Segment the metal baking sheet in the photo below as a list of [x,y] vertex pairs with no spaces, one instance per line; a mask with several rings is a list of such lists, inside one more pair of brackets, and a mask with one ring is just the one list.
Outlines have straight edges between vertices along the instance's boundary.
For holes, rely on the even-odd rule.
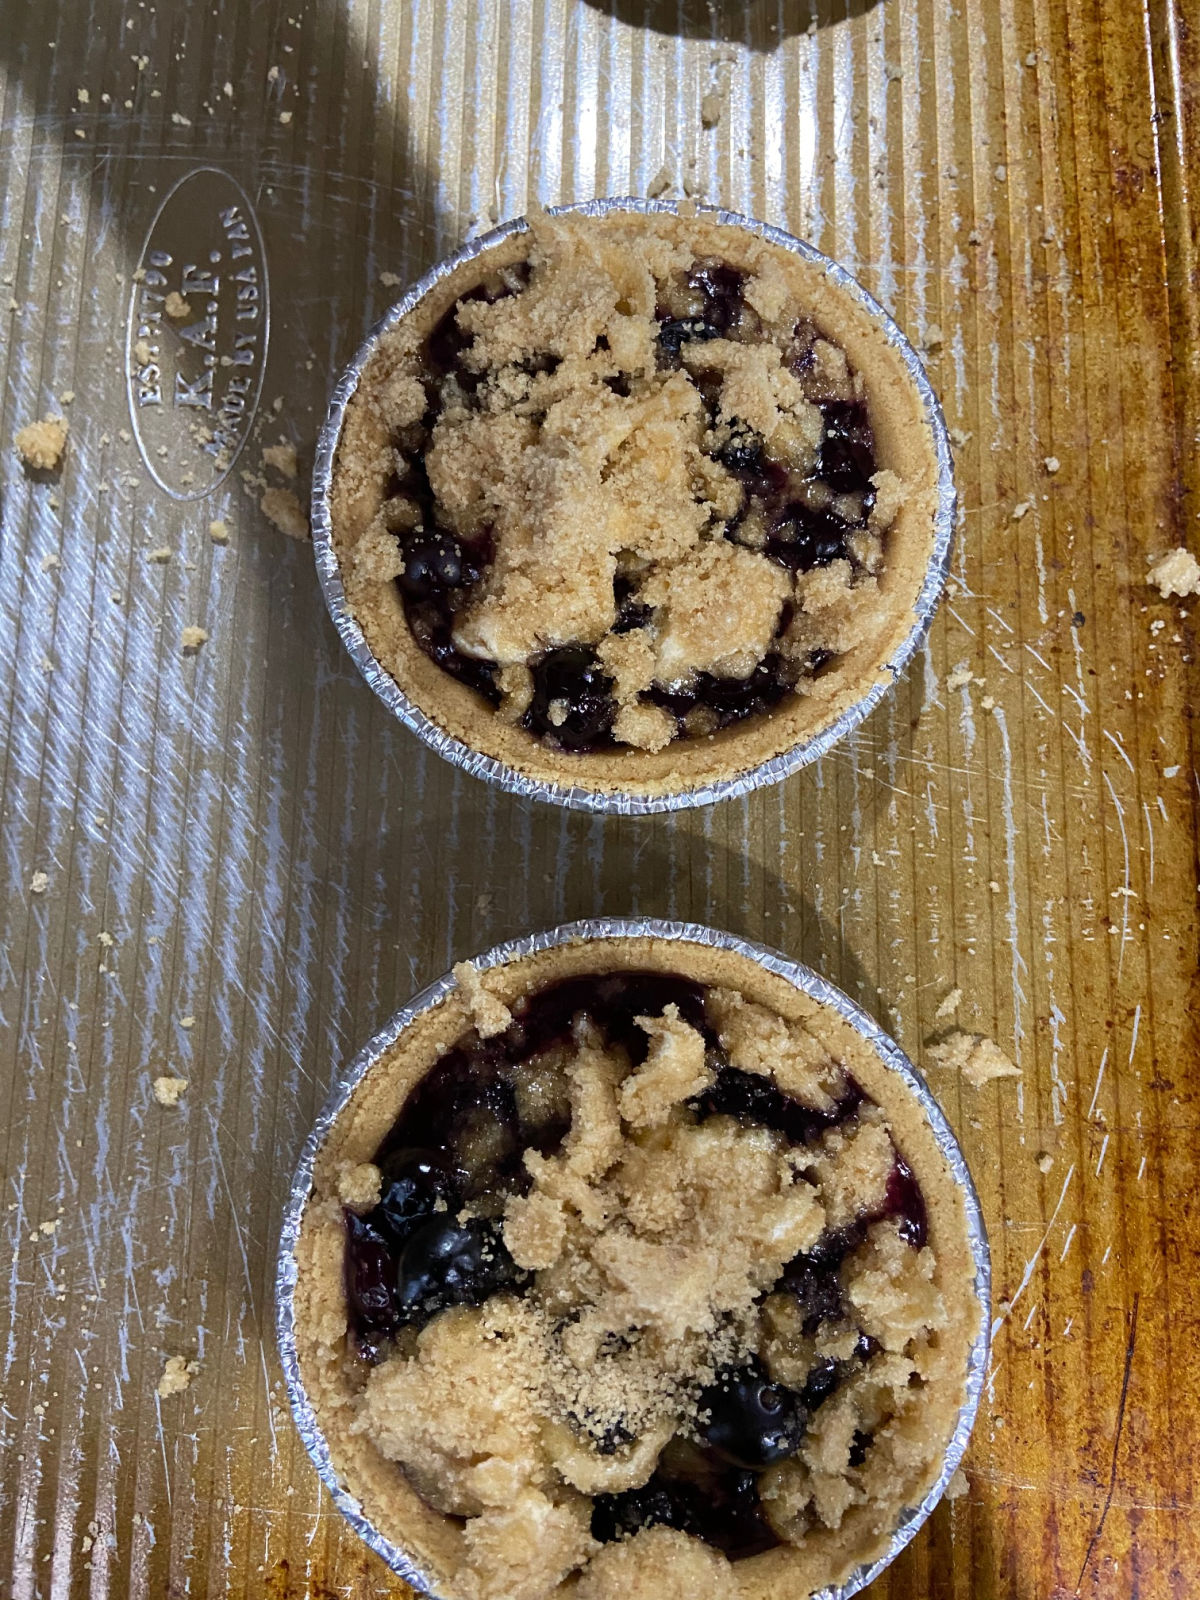
[[[653,915],[721,925],[802,959],[861,1002],[914,1059],[954,1025],[995,1039],[1022,1072],[977,1091],[949,1070],[928,1069],[979,1183],[994,1254],[997,1327],[963,1495],[943,1503],[872,1594],[950,1600],[1167,1600],[1188,1593],[1200,1568],[1193,1476],[1200,1443],[1196,1276],[1197,976],[1194,604],[1145,587],[1147,556],[1198,537],[1194,173],[1200,36],[1183,0],[650,0],[340,0],[0,2],[0,709],[5,894],[0,962],[7,1313],[0,1353],[0,1590],[18,1597],[378,1596],[402,1592],[327,1501],[286,1414],[270,1326],[273,1264],[288,1179],[306,1132],[348,1055],[406,998],[464,953],[578,916]],[[665,818],[589,817],[507,795],[448,766],[397,724],[362,682],[324,613],[310,551],[259,510],[264,488],[304,493],[331,380],[396,294],[466,237],[542,203],[657,190],[664,183],[792,231],[847,264],[923,352],[956,445],[961,516],[947,601],[899,686],[842,745],[780,786]],[[61,474],[29,478],[10,447],[17,428],[60,408],[71,426]],[[282,436],[299,450],[294,484],[261,458]],[[155,1392],[170,1356],[195,1365],[185,1389]],[[188,325],[216,324],[186,340],[165,302],[187,288]],[[175,1108],[153,1099],[156,1076],[188,1080]]]

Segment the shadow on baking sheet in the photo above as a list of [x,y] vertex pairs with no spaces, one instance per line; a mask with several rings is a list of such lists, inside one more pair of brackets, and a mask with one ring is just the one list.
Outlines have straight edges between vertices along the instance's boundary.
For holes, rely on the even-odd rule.
[[811,32],[858,17],[875,9],[883,0],[781,0],[748,0],[740,5],[734,0],[584,0],[588,4],[633,26],[643,27],[659,33],[747,46],[762,51],[771,51],[786,37]]

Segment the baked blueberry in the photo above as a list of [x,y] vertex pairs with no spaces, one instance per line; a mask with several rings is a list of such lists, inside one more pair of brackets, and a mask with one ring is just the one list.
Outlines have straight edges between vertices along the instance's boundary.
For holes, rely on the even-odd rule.
[[396,1244],[402,1244],[417,1227],[439,1210],[446,1210],[455,1195],[455,1184],[441,1157],[431,1151],[402,1147],[381,1162],[381,1199],[372,1217]]
[[479,1304],[494,1294],[518,1287],[525,1279],[513,1261],[497,1229],[476,1219],[460,1222],[449,1214],[426,1221],[410,1235],[397,1264],[395,1300],[396,1313],[401,1322],[422,1324],[451,1306]]
[[699,1434],[724,1460],[748,1470],[759,1470],[790,1457],[799,1449],[806,1430],[807,1417],[797,1394],[771,1381],[761,1363],[755,1360],[740,1369],[724,1371],[711,1386],[702,1391],[699,1401]]
[[532,664],[533,696],[524,718],[524,726],[553,741],[566,750],[594,749],[611,741],[611,731],[617,708],[612,695],[613,682],[598,664],[594,651],[584,646],[569,646],[546,652]]

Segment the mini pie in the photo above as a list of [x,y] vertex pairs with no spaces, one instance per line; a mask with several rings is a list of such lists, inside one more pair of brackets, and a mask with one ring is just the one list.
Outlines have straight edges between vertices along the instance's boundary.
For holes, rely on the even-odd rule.
[[457,967],[457,989],[420,1015],[367,1070],[319,1152],[296,1251],[295,1326],[301,1377],[338,1474],[376,1529],[410,1556],[444,1600],[805,1597],[879,1555],[903,1516],[935,1483],[963,1402],[969,1352],[980,1322],[963,1195],[912,1092],[847,1021],[744,954],[678,940],[624,937],[573,942],[486,971]]
[[379,339],[347,408],[331,481],[330,526],[348,603],[376,657],[433,724],[527,777],[600,791],[662,796],[737,776],[813,737],[869,691],[910,632],[934,542],[939,464],[921,393],[877,320],[820,267],[751,230],[681,213],[542,214],[455,268]]

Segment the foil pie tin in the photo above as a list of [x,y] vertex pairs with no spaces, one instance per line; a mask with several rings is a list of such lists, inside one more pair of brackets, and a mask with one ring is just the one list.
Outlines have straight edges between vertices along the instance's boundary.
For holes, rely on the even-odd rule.
[[[575,941],[648,937],[726,949],[755,961],[842,1016],[872,1047],[918,1101],[962,1195],[974,1271],[973,1288],[980,1310],[979,1328],[969,1355],[964,1400],[937,1479],[919,1504],[907,1509],[881,1556],[855,1569],[843,1583],[820,1590],[811,1600],[848,1600],[875,1579],[904,1549],[937,1505],[965,1454],[983,1388],[989,1344],[990,1294],[990,1253],[979,1200],[960,1147],[940,1107],[925,1082],[895,1042],[845,994],[809,968],[768,947],[698,924],[652,919],[603,918],[578,921],[497,945],[471,962],[480,972]],[[276,1336],[286,1387],[298,1432],[337,1508],[357,1535],[420,1595],[437,1596],[429,1580],[402,1548],[381,1534],[340,1479],[302,1379],[296,1343],[294,1294],[297,1278],[296,1248],[303,1214],[311,1192],[315,1161],[321,1146],[366,1072],[418,1016],[435,1006],[456,987],[449,972],[421,992],[390,1019],[354,1057],[335,1084],[303,1148],[286,1203],[276,1275]]]
[[[818,758],[864,720],[903,671],[927,631],[948,574],[956,508],[952,456],[943,413],[917,353],[888,313],[842,265],[781,229],[717,207],[699,207],[700,214],[717,223],[740,227],[819,266],[830,280],[865,309],[900,356],[921,397],[937,460],[937,507],[931,553],[909,631],[882,668],[890,676],[877,679],[866,693],[814,736],[742,773],[680,791],[655,795],[609,791],[534,778],[463,743],[427,717],[374,655],[347,601],[332,537],[330,495],[335,459],[348,405],[378,344],[444,277],[512,234],[529,230],[525,218],[515,219],[469,241],[434,266],[376,323],[336,383],[317,443],[312,482],[311,529],[319,581],[334,625],[360,672],[388,709],[429,747],[465,771],[514,793],[586,811],[626,815],[682,810],[732,798],[783,779]],[[548,213],[599,216],[612,212],[678,213],[677,203],[621,196],[550,208]]]

